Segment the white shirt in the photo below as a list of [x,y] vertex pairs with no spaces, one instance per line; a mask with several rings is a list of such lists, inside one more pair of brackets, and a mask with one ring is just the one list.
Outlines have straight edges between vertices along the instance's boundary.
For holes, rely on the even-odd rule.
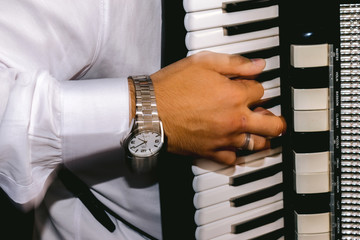
[[63,163],[92,188],[92,192],[108,207],[123,218],[156,238],[161,238],[161,223],[158,185],[152,176],[136,176],[131,174],[125,166],[120,144],[129,130],[129,101],[127,77],[131,75],[150,74],[160,69],[161,31],[161,0],[53,0],[49,1],[31,0],[1,0],[0,5],[0,186],[16,202],[26,207],[40,206],[36,211],[36,219],[37,239],[142,239],[144,238],[111,216],[112,221],[117,225],[114,233],[109,232],[93,218],[83,204],[63,187],[62,183],[54,179],[56,167]]

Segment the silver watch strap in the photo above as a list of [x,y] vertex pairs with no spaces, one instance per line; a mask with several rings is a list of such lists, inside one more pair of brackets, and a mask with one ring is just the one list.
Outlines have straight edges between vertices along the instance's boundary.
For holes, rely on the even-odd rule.
[[158,114],[154,90],[151,78],[147,75],[140,75],[138,76],[130,76],[134,84],[135,90],[136,113],[135,118],[135,122],[138,128],[151,129],[159,132],[161,131],[160,126],[160,120]]

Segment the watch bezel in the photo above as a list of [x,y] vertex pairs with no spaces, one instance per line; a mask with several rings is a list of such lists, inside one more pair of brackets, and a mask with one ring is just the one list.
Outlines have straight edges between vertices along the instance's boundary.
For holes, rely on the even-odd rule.
[[[126,148],[130,155],[140,158],[147,158],[155,155],[159,152],[160,152],[163,146],[164,142],[163,137],[161,137],[161,133],[157,131],[155,131],[151,129],[144,129],[140,130],[136,130],[130,133],[127,143],[127,148]],[[139,155],[137,154],[132,152],[129,148],[130,147],[130,143],[134,137],[135,138],[138,134],[139,135],[143,133],[155,133],[159,135],[160,135],[160,142],[158,143],[158,147],[154,148],[157,150],[144,155],[143,154]],[[142,155],[144,156],[141,156]]]
[[[157,165],[158,158],[159,154],[163,151],[165,143],[164,136],[163,126],[161,121],[159,119],[160,132],[157,131],[151,128],[137,128],[135,119],[133,119],[131,125],[132,125],[130,129],[132,129],[128,135],[125,140],[125,145],[126,161],[128,165],[133,172],[140,173],[145,173],[150,171],[154,169]],[[154,132],[160,134],[160,146],[155,153],[154,151],[153,154],[148,156],[138,156],[133,154],[129,149],[129,144],[131,140],[133,137],[142,132]]]

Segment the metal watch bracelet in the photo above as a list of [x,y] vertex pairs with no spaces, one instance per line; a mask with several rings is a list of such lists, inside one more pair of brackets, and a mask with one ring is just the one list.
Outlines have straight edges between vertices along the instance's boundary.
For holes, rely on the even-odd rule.
[[156,131],[160,132],[160,122],[158,114],[157,108],[152,81],[148,75],[141,75],[137,76],[130,76],[129,78],[133,81],[135,89],[135,99],[136,107],[135,120],[138,128],[148,129],[152,129]]

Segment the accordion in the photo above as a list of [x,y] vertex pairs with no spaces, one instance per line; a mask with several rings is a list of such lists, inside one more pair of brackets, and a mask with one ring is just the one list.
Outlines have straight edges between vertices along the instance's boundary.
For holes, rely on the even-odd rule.
[[238,157],[237,166],[226,166],[204,159],[191,160],[181,156],[168,154],[160,163],[160,186],[163,235],[164,239],[214,239],[218,240],[241,239],[299,239],[303,240],[360,239],[360,61],[360,2],[337,1],[227,0],[186,0],[182,1],[164,1],[163,66],[203,50],[240,55],[250,58],[265,58],[267,66],[258,78],[265,90],[264,106],[275,114],[284,116],[288,125],[287,131],[271,149],[255,152],[247,152]]

